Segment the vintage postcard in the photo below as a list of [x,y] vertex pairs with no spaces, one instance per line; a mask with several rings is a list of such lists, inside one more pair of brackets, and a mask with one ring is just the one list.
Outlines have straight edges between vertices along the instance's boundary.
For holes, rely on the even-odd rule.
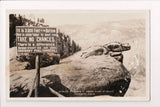
[[150,65],[149,60],[150,56],[149,51],[150,44],[149,25],[149,10],[6,10],[7,38],[7,51],[8,55],[7,59],[8,69],[6,72],[6,76],[7,80],[6,85],[7,91],[6,95],[9,100],[60,100],[58,101],[67,100],[72,100],[107,101],[149,101],[150,97]]

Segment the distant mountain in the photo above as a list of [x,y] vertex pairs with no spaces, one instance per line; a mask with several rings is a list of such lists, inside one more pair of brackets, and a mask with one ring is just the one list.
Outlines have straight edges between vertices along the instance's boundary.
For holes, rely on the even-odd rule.
[[88,25],[72,25],[66,24],[68,25],[58,26],[58,27],[61,31],[66,33],[66,34],[70,35],[72,39],[79,43],[79,44],[82,48],[86,48],[94,44],[95,45],[104,44],[108,42],[117,41],[126,41],[126,42],[130,40],[135,40],[138,38],[144,39],[145,35],[145,20],[141,19],[135,19],[131,20],[127,20],[108,22],[99,23],[95,23]]

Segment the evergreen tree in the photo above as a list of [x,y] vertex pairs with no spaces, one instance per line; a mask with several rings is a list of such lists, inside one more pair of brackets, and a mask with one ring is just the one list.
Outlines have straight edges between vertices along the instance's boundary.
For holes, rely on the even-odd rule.
[[76,44],[74,40],[72,40],[72,53],[75,53],[76,51]]

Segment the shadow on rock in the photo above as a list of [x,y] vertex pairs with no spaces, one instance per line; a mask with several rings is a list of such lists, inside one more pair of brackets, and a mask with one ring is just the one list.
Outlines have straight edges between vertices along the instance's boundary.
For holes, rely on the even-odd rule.
[[[47,75],[42,77],[42,79],[43,83],[41,85],[40,83],[39,92],[38,96],[41,97],[59,97],[57,96],[50,91],[48,87],[50,87],[59,93],[67,97],[71,96],[75,96],[74,95],[72,92],[71,93],[69,89],[62,84],[61,85],[61,81],[58,75],[54,74],[50,75]],[[15,87],[16,91],[14,91],[10,93],[10,97],[27,97],[27,96],[29,92],[29,90],[24,91],[24,87],[20,87],[22,86],[18,87]],[[34,97],[35,91],[34,89],[31,96],[32,97]]]

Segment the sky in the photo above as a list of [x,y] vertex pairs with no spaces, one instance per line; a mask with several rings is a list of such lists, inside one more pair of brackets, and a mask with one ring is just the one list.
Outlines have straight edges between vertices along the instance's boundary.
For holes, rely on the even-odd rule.
[[69,24],[72,25],[92,24],[97,23],[101,23],[109,21],[129,20],[130,19],[145,19],[147,11],[140,10],[134,11],[133,10],[127,11],[128,10],[120,11],[113,11],[109,10],[103,11],[90,10],[86,11],[74,10],[66,11],[59,10],[55,11],[47,10],[38,11],[34,10],[32,11],[22,10],[24,11],[20,11],[16,12],[22,14],[20,15],[25,15],[25,17],[28,17],[34,20],[34,17],[39,18],[43,18],[45,19],[45,23],[52,27],[60,26]]
[[[45,20],[45,24],[49,25],[51,27],[56,27],[60,29],[60,31],[61,31],[70,36],[72,40],[74,40],[83,48],[87,48],[88,46],[105,44],[112,41],[120,41],[120,37],[124,37],[128,38],[131,35],[135,34],[142,35],[141,31],[145,32],[142,28],[146,25],[142,23],[140,23],[146,20],[147,19],[149,15],[147,14],[150,12],[143,10],[128,10],[114,11],[109,10],[103,11],[91,10],[86,11],[66,10],[61,11],[59,10],[55,11],[48,10],[36,11],[32,10],[32,11],[25,10],[21,11],[20,10],[15,13],[17,14],[21,14],[22,16],[24,15],[30,19],[34,20],[37,18],[44,18]],[[111,24],[105,23],[106,22],[111,22]],[[141,19],[139,20],[134,20],[136,19]],[[82,25],[83,26],[78,26],[78,25]]]

